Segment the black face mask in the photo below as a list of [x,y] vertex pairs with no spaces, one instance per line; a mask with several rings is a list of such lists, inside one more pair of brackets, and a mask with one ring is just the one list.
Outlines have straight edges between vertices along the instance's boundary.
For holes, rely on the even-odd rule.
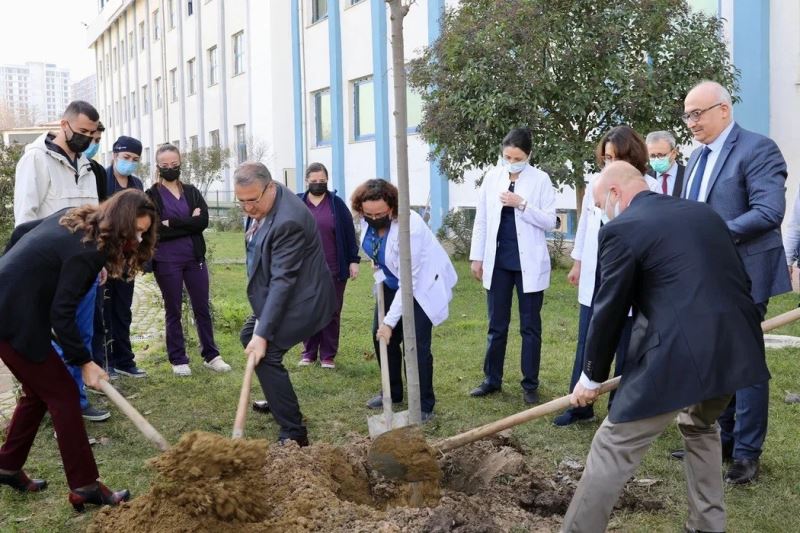
[[160,177],[169,182],[175,181],[179,179],[181,172],[180,167],[172,168],[165,168],[159,167],[159,171]]
[[374,219],[368,217],[364,217],[366,222],[368,226],[376,230],[384,229],[390,226],[391,222],[391,218],[388,214],[384,216]]
[[68,123],[68,127],[72,134],[71,138],[67,139],[66,143],[69,149],[76,154],[84,152],[91,144],[94,140],[92,136],[87,135],[75,132]]
[[327,191],[327,183],[308,183],[308,192],[315,196],[320,196],[324,195]]

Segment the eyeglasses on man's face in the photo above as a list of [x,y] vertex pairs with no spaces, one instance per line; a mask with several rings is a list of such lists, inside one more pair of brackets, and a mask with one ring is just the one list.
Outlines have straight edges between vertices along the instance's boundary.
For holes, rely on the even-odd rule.
[[683,113],[680,117],[684,123],[688,124],[690,121],[697,122],[705,112],[722,105],[722,101],[707,108],[699,110],[694,110],[690,112]]
[[269,185],[266,185],[262,190],[258,197],[254,199],[236,199],[240,206],[245,207],[254,205],[258,203],[262,198],[267,189],[268,189]]

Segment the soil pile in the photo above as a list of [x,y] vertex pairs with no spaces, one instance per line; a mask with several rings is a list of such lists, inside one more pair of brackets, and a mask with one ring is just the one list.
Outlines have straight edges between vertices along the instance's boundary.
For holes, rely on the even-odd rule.
[[343,448],[320,443],[309,447],[270,445],[264,440],[232,440],[216,435],[198,432],[185,435],[175,447],[150,462],[156,472],[150,491],[119,507],[98,511],[87,531],[121,533],[144,532],[289,532],[312,531],[339,532],[398,532],[409,531],[474,533],[512,531],[557,531],[580,474],[580,464],[546,476],[530,467],[523,451],[502,435],[454,450],[438,462],[444,475],[441,479],[410,483],[391,480],[366,467],[370,441],[360,436]]

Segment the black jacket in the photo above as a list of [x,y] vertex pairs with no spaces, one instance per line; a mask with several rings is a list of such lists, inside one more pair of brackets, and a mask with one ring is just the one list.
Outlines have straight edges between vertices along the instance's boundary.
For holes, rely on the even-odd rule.
[[74,365],[81,365],[91,361],[91,355],[83,343],[76,321],[76,311],[80,302],[94,282],[105,263],[105,254],[97,250],[95,243],[82,243],[83,232],[72,233],[58,223],[66,209],[43,219],[26,223],[15,230],[6,252],[0,260],[0,338],[9,342],[17,352],[32,362],[43,362],[50,351],[51,330],[62,348],[67,362]]
[[[200,215],[195,217],[191,216],[184,218],[169,218],[169,227],[159,223],[158,236],[158,241],[168,241],[189,236],[192,241],[195,257],[198,262],[205,262],[206,244],[202,234],[208,226],[209,217],[207,204],[199,190],[190,184],[182,183],[183,193],[187,201],[190,213],[199,207],[201,211]],[[162,219],[163,203],[159,191],[160,185],[156,183],[145,192],[156,205],[160,219]]]
[[106,170],[103,166],[93,159],[89,159],[90,165],[95,176],[99,202],[102,202],[108,198],[108,190],[107,185]]
[[629,308],[633,305],[636,317],[630,348],[622,369],[622,380],[609,414],[612,423],[628,422],[680,409],[769,379],[759,314],[750,294],[750,283],[725,222],[708,205],[646,191],[636,195],[628,208],[599,231],[599,265],[600,281],[594,301],[594,309],[586,340],[584,373],[595,382],[606,379]]

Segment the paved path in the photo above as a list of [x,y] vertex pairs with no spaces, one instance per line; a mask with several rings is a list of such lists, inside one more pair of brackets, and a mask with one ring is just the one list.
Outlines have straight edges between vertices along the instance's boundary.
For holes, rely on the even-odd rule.
[[[132,341],[140,340],[163,339],[164,335],[164,319],[163,308],[160,291],[152,275],[153,274],[137,277],[132,307],[133,320],[131,330]],[[10,418],[16,403],[15,387],[14,378],[4,364],[0,360],[0,429],[2,429]]]

